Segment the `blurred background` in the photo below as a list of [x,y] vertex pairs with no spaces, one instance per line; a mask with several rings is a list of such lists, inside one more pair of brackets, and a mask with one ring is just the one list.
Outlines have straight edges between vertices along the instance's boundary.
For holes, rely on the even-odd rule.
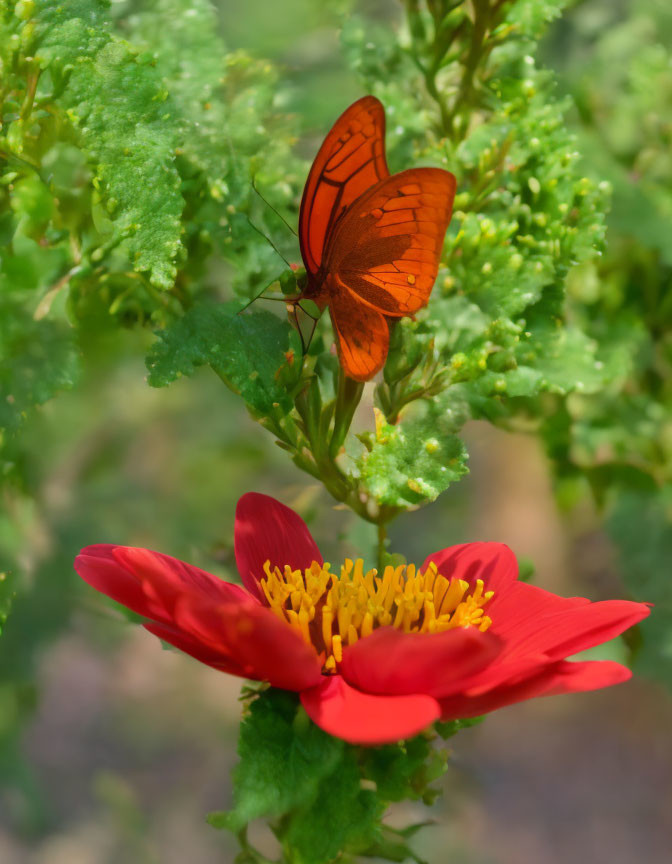
[[[232,862],[236,851],[228,836],[205,825],[204,813],[230,805],[229,773],[235,762],[240,683],[167,649],[76,579],[71,563],[80,546],[101,541],[155,548],[233,579],[232,534],[235,502],[248,489],[272,493],[304,515],[328,561],[372,550],[371,536],[346,511],[334,510],[326,492],[296,470],[209,369],[164,390],[147,387],[144,357],[153,337],[139,329],[100,331],[83,347],[85,376],[76,389],[43,406],[26,427],[23,451],[32,497],[7,497],[12,522],[2,522],[2,546],[14,549],[31,588],[17,597],[0,645],[0,863],[5,864],[159,864]],[[563,864],[568,861],[667,864],[672,846],[672,699],[663,684],[641,676],[607,692],[539,701],[505,709],[454,739],[452,764],[430,818],[437,823],[418,835],[417,853],[431,862],[474,864]],[[672,234],[672,65],[669,51],[672,23],[667,0],[588,0],[575,4],[549,31],[540,59],[559,74],[559,88],[576,99],[570,115],[589,171],[612,181],[615,191],[605,268],[637,259],[647,291],[669,287],[671,259],[662,252]],[[398,518],[391,528],[392,549],[418,562],[434,549],[467,539],[501,540],[535,564],[537,583],[559,593],[601,598],[628,596],[616,566],[614,549],[588,496],[563,509],[539,440],[473,422],[465,430],[472,472],[430,507]],[[229,48],[275,61],[286,83],[283,109],[312,120],[297,148],[309,157],[332,121],[361,90],[342,57],[331,3],[219,0],[221,33]],[[635,209],[625,177],[646,177],[656,197],[650,208]],[[423,808],[407,806],[390,814],[400,824],[425,818]],[[396,14],[397,4],[370,0],[367,10],[383,19]],[[624,645],[615,642],[598,655],[625,658]],[[260,827],[255,838],[261,849],[270,842]]]

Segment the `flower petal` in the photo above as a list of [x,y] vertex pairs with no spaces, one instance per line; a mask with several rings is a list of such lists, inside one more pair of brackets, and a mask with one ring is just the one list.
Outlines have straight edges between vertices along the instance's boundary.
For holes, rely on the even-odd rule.
[[467,693],[457,695],[441,700],[442,719],[447,720],[478,716],[518,702],[537,697],[593,690],[611,686],[628,680],[632,673],[627,667],[612,661],[563,662],[550,664],[536,674],[510,684],[497,687],[487,692],[472,696]]
[[430,562],[434,563],[441,574],[447,578],[454,577],[468,581],[472,586],[477,579],[482,579],[486,590],[495,590],[495,598],[509,587],[518,578],[518,565],[515,555],[509,547],[502,543],[490,542],[474,542],[449,547],[427,557],[421,569],[424,571]]
[[186,595],[178,600],[175,609],[175,627],[201,646],[200,651],[221,653],[240,667],[242,677],[268,682],[277,688],[297,691],[315,686],[321,679],[321,664],[313,647],[305,643],[299,634],[278,618],[270,609],[252,601],[242,604],[224,604],[216,606],[199,598]]
[[349,684],[365,692],[381,694],[413,694],[422,693],[434,696],[445,696],[464,685],[466,680],[480,672],[497,657],[501,649],[501,641],[489,633],[483,633],[474,628],[458,628],[441,633],[429,634],[410,634],[385,626],[344,650],[340,671]]
[[270,496],[252,492],[244,494],[238,501],[235,519],[234,542],[236,562],[242,582],[252,595],[263,601],[263,594],[259,585],[265,563],[270,560],[271,565],[282,568],[287,564],[293,569],[307,569],[314,560],[322,565],[323,559],[305,523],[298,514]]
[[650,610],[646,604],[617,600],[592,603],[584,598],[562,598],[534,586],[518,584],[513,586],[499,606],[492,608],[493,624],[488,632],[500,637],[504,644],[499,659],[473,677],[469,690],[473,697],[530,677],[549,665],[613,638],[648,615]]
[[112,554],[115,546],[103,544],[84,547],[74,561],[74,567],[76,571],[87,583],[100,592],[105,594],[135,612],[142,615],[148,615],[148,601],[144,593],[140,580],[122,566],[116,560]]
[[156,621],[170,622],[172,618],[172,608],[178,596],[188,593],[207,598],[213,603],[232,602],[249,602],[253,600],[245,590],[191,565],[166,555],[141,548],[100,544],[84,548],[74,561],[75,569],[90,585],[135,612]]
[[651,610],[647,604],[621,600],[611,600],[591,603],[521,621],[517,629],[508,639],[507,654],[519,655],[542,652],[551,660],[560,660],[586,649],[611,640],[649,615]]
[[438,719],[440,712],[438,701],[428,695],[407,695],[385,696],[362,693],[348,685],[341,676],[324,676],[320,684],[301,693],[302,704],[313,721],[326,732],[353,744],[373,745],[393,742],[414,736]]
[[488,613],[492,619],[491,631],[512,644],[523,637],[528,629],[536,630],[539,621],[556,614],[568,614],[571,610],[591,604],[588,599],[580,597],[565,598],[534,585],[516,582],[506,590],[495,595],[487,608]]

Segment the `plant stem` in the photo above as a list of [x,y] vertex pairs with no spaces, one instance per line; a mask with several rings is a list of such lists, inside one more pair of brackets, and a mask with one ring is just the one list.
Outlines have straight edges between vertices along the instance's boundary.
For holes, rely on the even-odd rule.
[[40,75],[40,68],[34,68],[28,73],[27,80],[27,85],[24,100],[20,112],[20,118],[24,121],[28,120],[31,114],[33,106],[38,83]]
[[[468,104],[472,93],[474,77],[483,53],[484,44],[491,18],[491,9],[489,0],[473,0],[474,18],[471,39],[458,94],[453,107],[453,125],[455,119]],[[466,126],[462,123],[462,129],[455,130],[454,135],[460,133],[462,138],[466,132]]]
[[362,397],[364,384],[354,380],[345,375],[343,368],[339,366],[338,390],[334,418],[334,426],[329,447],[329,455],[332,460],[336,458],[344,442],[350,428],[355,411]]

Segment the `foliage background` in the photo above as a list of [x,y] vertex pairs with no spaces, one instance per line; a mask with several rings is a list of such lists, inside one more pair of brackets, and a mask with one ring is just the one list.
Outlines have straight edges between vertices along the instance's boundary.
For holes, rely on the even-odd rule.
[[[294,261],[297,246],[280,221],[249,191],[250,171],[268,199],[291,218],[309,160],[335,116],[367,86],[406,118],[404,135],[390,125],[390,163],[396,168],[432,154],[417,147],[417,133],[431,120],[431,99],[417,118],[399,81],[410,77],[411,62],[397,54],[389,35],[401,13],[398,3],[286,0],[270,9],[265,0],[218,4],[216,17],[205,2],[114,3],[114,25],[83,33],[46,32],[44,56],[76,61],[84,45],[99,77],[79,75],[62,106],[77,135],[64,143],[59,117],[41,115],[39,136],[21,126],[22,101],[5,92],[0,343],[5,361],[0,374],[4,510],[0,522],[2,610],[15,593],[0,644],[0,860],[10,862],[222,861],[233,860],[227,838],[203,825],[203,813],[227,806],[238,716],[237,683],[166,651],[79,584],[70,567],[74,553],[87,542],[111,541],[157,548],[230,577],[233,512],[237,497],[249,488],[276,494],[305,514],[328,559],[372,546],[371,533],[297,470],[208,368],[159,391],[146,386],[145,356],[154,342],[151,329],[172,323],[194,299],[256,293],[277,271],[277,256],[244,218],[248,213]],[[643,677],[615,691],[513,707],[456,739],[453,767],[418,852],[431,861],[530,862],[666,860],[670,834],[672,704],[665,688],[672,660],[669,494],[672,163],[671,15],[664,0],[584,0],[554,22],[537,55],[558,76],[537,101],[573,97],[560,126],[541,136],[550,146],[534,172],[532,91],[518,102],[530,233],[529,253],[512,248],[496,260],[506,236],[507,203],[492,205],[489,225],[468,212],[453,225],[451,271],[483,310],[522,283],[520,265],[533,294],[567,274],[567,333],[581,334],[555,365],[555,383],[513,393],[508,402],[483,402],[515,369],[491,367],[491,357],[518,351],[446,284],[432,315],[454,328],[446,356],[462,355],[471,421],[463,428],[472,472],[433,503],[392,523],[392,548],[415,560],[448,543],[479,538],[505,541],[535,565],[538,583],[559,592],[656,600],[656,612],[631,656]],[[554,242],[540,216],[564,200],[544,187],[566,147],[566,124],[574,131],[594,215],[583,227],[587,245],[602,243],[601,215],[613,190],[604,255],[547,253],[537,244]],[[446,150],[465,187],[491,169],[478,136],[459,151]],[[520,1],[526,19],[553,17],[563,3]],[[577,389],[576,356],[607,370]],[[55,196],[20,162],[35,159],[54,176]],[[488,283],[525,252],[512,283]],[[176,193],[178,182],[188,203],[181,234]],[[137,166],[154,168],[153,182],[138,189]],[[158,16],[167,46],[154,67]],[[359,421],[371,425],[371,398],[366,396]],[[480,373],[485,342],[497,344]],[[157,220],[142,224],[137,215],[154,209]],[[7,27],[23,18],[3,8]],[[624,658],[627,648],[617,642],[607,649]],[[518,298],[511,320],[531,301]],[[179,139],[178,161],[164,168]],[[130,142],[120,161],[117,140]],[[30,83],[30,63],[19,76]]]

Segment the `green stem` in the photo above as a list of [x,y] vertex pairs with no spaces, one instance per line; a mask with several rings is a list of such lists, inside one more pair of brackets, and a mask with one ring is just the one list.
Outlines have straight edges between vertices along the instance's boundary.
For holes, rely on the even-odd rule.
[[250,844],[247,835],[247,825],[236,835],[241,848],[241,854],[235,859],[242,864],[277,864],[264,856]]
[[33,106],[40,75],[40,68],[35,68],[30,71],[27,77],[27,85],[23,103],[20,112],[21,120],[25,121],[29,119]]
[[344,374],[343,368],[339,366],[338,390],[334,418],[334,426],[329,447],[329,458],[335,459],[344,443],[351,425],[354,414],[363,394],[364,383],[353,380]]
[[465,63],[458,93],[453,108],[453,138],[459,135],[463,137],[466,132],[466,125],[461,123],[461,128],[455,130],[454,121],[464,110],[469,104],[473,89],[474,78],[484,50],[484,43],[488,30],[491,18],[491,9],[489,0],[473,0],[474,19],[469,48]]

